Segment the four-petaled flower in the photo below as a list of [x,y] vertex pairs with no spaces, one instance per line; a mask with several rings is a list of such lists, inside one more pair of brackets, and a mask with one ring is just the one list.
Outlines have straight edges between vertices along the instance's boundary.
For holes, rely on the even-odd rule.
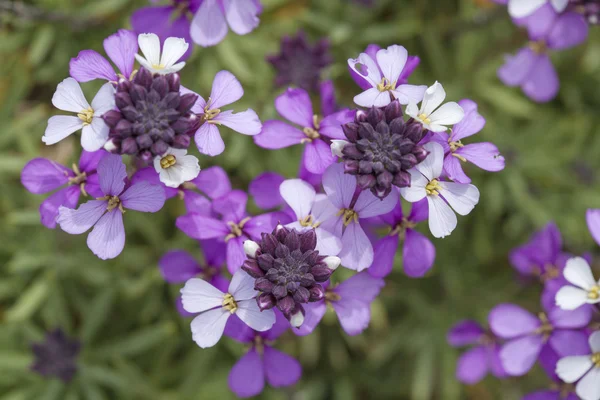
[[588,263],[584,258],[579,257],[575,257],[567,260],[563,273],[565,279],[572,285],[567,285],[560,288],[556,294],[556,305],[565,310],[573,310],[577,309],[585,304],[595,304],[600,303],[600,281],[596,281],[593,276],[591,269]]
[[[549,2],[557,13],[563,12],[566,8],[570,0],[508,0],[508,11],[512,18],[521,18],[526,17],[532,14],[546,4]],[[506,0],[502,0],[505,2],[506,4]]]
[[170,37],[165,40],[161,50],[161,43],[159,37],[153,33],[146,33],[138,35],[138,41],[139,47],[145,57],[140,56],[139,54],[135,54],[136,60],[145,68],[149,71],[156,74],[165,75],[178,72],[185,66],[185,62],[178,62],[187,51],[189,45],[183,38]]
[[[600,400],[600,332],[593,332],[589,338],[589,348],[585,354],[588,355],[577,355],[564,357],[559,360],[556,367],[556,373],[565,383],[574,383],[579,381],[576,386],[576,394],[583,400]],[[591,349],[592,354],[589,354],[589,349]]]
[[159,175],[160,181],[169,187],[176,188],[185,182],[190,181],[197,177],[200,171],[200,168],[197,157],[191,155],[187,155],[187,150],[181,149],[170,148],[161,156],[156,156],[154,160],[154,166],[155,170]]
[[447,130],[447,126],[455,124],[461,121],[464,116],[464,111],[458,103],[454,102],[449,102],[442,105],[446,95],[446,93],[442,85],[437,82],[426,90],[422,100],[420,108],[417,107],[417,102],[410,102],[405,112],[416,121],[422,124],[424,128],[433,132],[443,132]]

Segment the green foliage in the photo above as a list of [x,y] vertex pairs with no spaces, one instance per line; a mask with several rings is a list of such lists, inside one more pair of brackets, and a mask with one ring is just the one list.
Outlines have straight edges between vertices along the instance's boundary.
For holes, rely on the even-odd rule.
[[[381,45],[402,44],[423,60],[411,82],[431,84],[439,79],[451,99],[471,98],[478,102],[488,124],[477,140],[495,142],[507,158],[507,170],[488,174],[466,167],[483,194],[480,203],[449,238],[435,241],[438,257],[431,275],[416,281],[402,275],[401,259],[374,307],[372,325],[362,336],[346,337],[330,315],[316,333],[301,339],[288,334],[279,341],[280,347],[299,358],[305,370],[300,384],[287,390],[266,389],[261,398],[458,400],[517,399],[529,389],[546,387],[547,381],[538,369],[528,378],[500,382],[490,379],[466,389],[453,378],[458,351],[448,347],[444,338],[448,328],[463,317],[485,321],[488,311],[499,302],[517,302],[537,312],[540,289],[518,285],[507,259],[508,251],[550,220],[556,221],[564,236],[567,249],[577,254],[595,248],[585,226],[584,213],[588,207],[600,207],[596,170],[600,167],[600,94],[600,42],[594,29],[586,45],[552,56],[561,77],[562,90],[555,101],[541,105],[531,102],[517,89],[504,87],[495,76],[505,53],[513,52],[524,43],[524,34],[513,26],[503,10],[479,0],[379,0],[374,8],[365,8],[340,0],[264,0],[265,9],[259,29],[243,38],[232,34],[216,48],[196,49],[182,75],[184,85],[206,95],[217,70],[228,69],[239,77],[247,93],[235,109],[254,108],[264,121],[277,117],[272,100],[281,90],[272,86],[274,72],[263,57],[278,51],[280,37],[302,28],[314,39],[327,36],[336,62],[325,73],[336,82],[338,101],[349,106],[358,90],[348,77],[346,61],[374,42]],[[192,342],[188,322],[179,317],[173,305],[178,288],[163,283],[156,262],[168,248],[185,248],[197,254],[196,243],[176,230],[173,220],[184,211],[181,203],[173,199],[159,215],[126,215],[127,243],[125,250],[116,260],[102,262],[87,249],[84,235],[72,236],[40,226],[37,209],[43,197],[28,194],[19,183],[20,170],[29,159],[42,155],[70,165],[80,154],[77,138],[47,148],[41,141],[47,119],[55,113],[49,100],[57,84],[68,75],[68,60],[87,48],[102,52],[102,39],[125,26],[132,11],[147,4],[144,0],[34,0],[28,4],[41,14],[0,14],[0,194],[0,400],[207,399],[233,399],[227,387],[227,373],[244,349],[228,339],[210,350],[201,350]],[[296,173],[301,149],[295,148],[268,152],[256,147],[250,138],[225,131],[227,149],[221,157],[201,157],[201,166],[220,165],[227,169],[236,187],[245,189],[253,176],[270,169],[292,178]],[[79,375],[69,385],[41,378],[28,370],[32,360],[29,345],[57,326],[83,341]],[[88,96],[98,86],[85,85]]]

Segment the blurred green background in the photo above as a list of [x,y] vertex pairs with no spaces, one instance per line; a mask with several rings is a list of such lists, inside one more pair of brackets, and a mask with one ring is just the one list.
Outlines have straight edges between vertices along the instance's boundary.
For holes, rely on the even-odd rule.
[[[261,399],[442,399],[517,399],[529,390],[547,387],[548,382],[538,367],[527,378],[499,381],[489,378],[471,388],[462,386],[453,378],[458,351],[446,345],[446,330],[463,317],[485,322],[488,311],[499,302],[517,302],[533,311],[538,311],[540,287],[519,285],[506,257],[509,251],[550,220],[558,222],[568,250],[578,253],[596,249],[583,220],[586,207],[600,207],[597,171],[600,166],[600,43],[596,28],[585,45],[552,56],[561,78],[561,92],[553,102],[541,105],[531,102],[517,89],[504,87],[495,74],[505,55],[524,44],[526,35],[511,24],[504,9],[483,0],[379,0],[371,9],[343,0],[262,0],[265,7],[258,30],[242,37],[231,34],[216,48],[196,48],[181,76],[185,86],[206,95],[217,70],[228,69],[240,79],[247,95],[234,108],[253,107],[263,120],[277,118],[272,100],[282,90],[272,87],[274,72],[264,55],[278,53],[281,36],[304,29],[312,41],[327,36],[336,62],[323,75],[335,81],[339,103],[350,106],[358,88],[349,78],[345,61],[372,43],[402,45],[423,60],[410,82],[431,85],[436,79],[443,83],[450,100],[470,98],[478,102],[488,125],[473,141],[494,141],[508,160],[506,170],[496,174],[467,168],[481,192],[481,202],[448,239],[435,241],[438,257],[429,277],[413,281],[402,274],[401,258],[374,307],[371,327],[358,337],[344,336],[334,315],[328,315],[316,334],[299,339],[289,333],[280,339],[278,347],[300,358],[305,372],[298,386],[282,390],[266,388]],[[229,369],[244,350],[242,345],[224,338],[214,349],[202,350],[192,343],[188,320],[181,319],[172,305],[179,287],[164,283],[156,266],[159,257],[170,248],[185,248],[200,257],[197,245],[174,227],[174,219],[184,212],[183,204],[175,198],[157,215],[126,214],[127,246],[118,259],[102,262],[87,249],[84,235],[72,236],[40,226],[37,208],[44,197],[30,194],[20,185],[20,170],[29,159],[42,155],[68,165],[77,159],[80,149],[76,136],[49,148],[40,141],[48,118],[55,113],[50,101],[57,84],[68,75],[68,61],[84,48],[102,52],[102,40],[119,28],[128,26],[132,11],[148,3],[143,0],[42,0],[27,2],[26,12],[6,12],[12,1],[0,1],[0,259],[0,400],[200,399],[233,399],[226,382]],[[200,157],[201,166],[220,165],[228,170],[235,187],[245,189],[255,175],[270,169],[291,178],[296,174],[301,148],[267,152],[256,147],[250,138],[226,131],[226,153],[214,158]],[[28,370],[32,360],[29,345],[57,326],[83,342],[78,375],[70,384],[44,379]],[[84,89],[90,97],[97,87],[89,83]]]

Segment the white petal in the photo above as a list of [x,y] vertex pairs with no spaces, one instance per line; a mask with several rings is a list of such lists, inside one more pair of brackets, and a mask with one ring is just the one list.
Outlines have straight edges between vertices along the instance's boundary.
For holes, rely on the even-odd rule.
[[331,148],[331,152],[333,156],[338,157],[343,157],[343,153],[342,151],[343,149],[349,142],[345,140],[332,140]]
[[558,307],[565,310],[574,310],[587,303],[588,301],[588,295],[587,291],[571,286],[563,286],[556,294],[555,300]]
[[444,156],[444,152],[443,148],[439,143],[433,142],[429,142],[422,147],[429,152],[428,156],[420,163],[415,168],[424,175],[430,181],[437,178],[441,175],[443,167]]
[[192,155],[186,155],[182,157],[181,156],[177,158],[177,166],[182,167],[182,178],[184,182],[190,181],[196,178],[200,171],[199,161],[198,158]]
[[354,97],[354,101],[358,106],[365,107],[383,107],[388,105],[391,101],[389,93],[386,91],[382,92],[375,88],[371,88],[358,95]]
[[233,296],[235,301],[242,301],[252,299],[257,296],[258,292],[254,289],[254,285],[255,279],[253,278],[244,271],[242,269],[238,269],[236,273],[233,276],[228,289],[229,293]]
[[255,299],[253,299],[237,302],[238,307],[235,314],[248,326],[257,331],[262,332],[271,329],[275,322],[275,315],[273,310],[267,310],[261,311],[258,306]]
[[185,53],[189,49],[189,44],[183,38],[169,37],[165,41],[163,45],[162,54],[160,60],[160,64],[166,68],[174,66]]
[[53,116],[48,121],[48,125],[44,134],[42,141],[48,145],[55,144],[83,127],[83,121],[77,117],[71,116],[64,116]]
[[593,364],[589,355],[584,356],[570,356],[562,358],[557,362],[556,369],[556,373],[565,383],[572,383],[578,380],[591,368]]
[[595,331],[590,335],[589,340],[589,344],[591,349],[594,353],[599,352],[600,352],[600,331]]
[[591,269],[587,261],[580,257],[574,257],[567,260],[563,273],[566,280],[574,285],[584,289],[587,291],[596,285]]
[[199,278],[192,278],[187,281],[185,285],[180,291],[182,295],[182,302],[185,310],[191,313],[197,313],[212,309],[217,307],[222,308],[224,293],[209,283]]
[[83,127],[82,131],[81,140],[81,144],[84,150],[91,152],[93,152],[103,148],[108,139],[109,131],[109,127],[102,118],[97,117],[93,117],[91,124]]
[[461,215],[468,215],[479,201],[480,194],[478,189],[473,184],[463,184],[451,182],[440,182],[441,189],[440,193],[457,213]]
[[441,105],[447,95],[443,87],[440,83],[436,81],[433,85],[426,90],[423,99],[420,110],[420,113],[424,114],[428,116],[437,108]]
[[420,122],[419,118],[418,120],[419,109],[416,103],[417,102],[409,102],[406,108],[405,113],[416,120]]
[[448,127],[442,125],[436,124],[427,124],[423,123],[423,125],[424,129],[429,130],[436,133],[442,132],[446,132],[448,129]]
[[115,90],[112,84],[107,83],[102,86],[93,99],[91,106],[94,112],[94,116],[100,117],[108,111],[115,108]]
[[418,109],[416,108],[416,104],[422,101],[425,92],[427,88],[425,85],[416,86],[416,85],[403,84],[397,87],[396,89],[391,91],[394,97],[399,100],[400,104],[405,105],[413,103],[415,108],[415,111],[418,112]]
[[155,72],[160,74],[163,75],[179,72],[186,64],[185,62],[181,62],[179,63],[173,65],[173,66],[158,70],[154,71]]
[[590,370],[579,382],[576,387],[576,394],[583,400],[600,400],[600,368],[595,367]]
[[550,0],[551,3],[555,10],[559,13],[563,12],[566,8],[569,2],[569,0]]
[[376,54],[377,62],[380,68],[383,73],[384,77],[388,79],[389,83],[396,83],[405,66],[408,56],[408,52],[404,47],[397,45],[393,45],[385,49],[380,49]]
[[509,0],[508,7],[508,11],[511,17],[516,18],[522,18],[530,15],[536,10],[546,3],[548,0]]
[[377,65],[371,57],[365,53],[361,53],[357,59],[348,59],[348,66],[358,74],[370,82],[373,87],[380,83],[381,79],[382,79],[381,74]]
[[202,313],[195,317],[191,324],[192,336],[194,341],[202,348],[206,348],[214,346],[220,339],[223,335],[227,320],[232,314],[223,307],[211,310]]
[[57,108],[64,111],[68,111],[78,113],[91,107],[85,98],[78,82],[72,78],[65,78],[57,87],[52,99],[52,104]]
[[437,238],[442,238],[451,234],[457,225],[457,218],[454,212],[450,207],[440,196],[433,195],[431,196],[427,196],[429,207],[429,227],[433,236]]
[[427,196],[425,188],[429,181],[426,177],[414,168],[408,171],[411,175],[411,186],[404,188],[400,188],[400,193],[403,198],[407,201],[413,203],[421,200]]
[[315,231],[317,238],[317,245],[315,249],[322,255],[338,255],[342,248],[342,242],[340,238],[332,233],[318,226]]
[[311,212],[315,220],[322,223],[328,220],[328,219],[335,218],[338,210],[329,200],[325,194],[317,194],[315,197]]
[[315,199],[316,193],[312,185],[300,179],[289,179],[281,183],[280,188],[280,193],[284,200],[292,209],[300,220],[301,219],[309,215]]
[[143,57],[138,54],[136,54],[134,55],[139,64],[146,69],[151,72],[155,72],[155,71],[152,64],[147,60]]
[[160,40],[156,34],[152,33],[147,33],[138,35],[138,41],[139,47],[148,63],[151,65],[160,65],[160,55],[161,51]]
[[446,126],[455,124],[461,121],[464,117],[464,111],[458,103],[454,102],[450,102],[443,105],[430,115],[429,118],[431,121],[431,125],[446,125]]

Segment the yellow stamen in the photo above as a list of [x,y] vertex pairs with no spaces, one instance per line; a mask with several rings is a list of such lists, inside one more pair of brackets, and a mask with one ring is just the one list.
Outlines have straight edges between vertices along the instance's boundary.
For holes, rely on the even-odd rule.
[[547,45],[545,41],[543,40],[538,40],[540,41],[532,42],[534,41],[530,42],[529,43],[528,45],[531,50],[537,54],[542,54],[546,52],[547,50]]
[[558,278],[561,274],[561,271],[556,266],[549,264],[548,264],[544,266],[544,273],[540,275],[540,280],[544,283],[551,280]]
[[439,181],[437,179],[433,179],[427,184],[425,188],[427,195],[439,195],[439,191],[441,188]]
[[452,141],[449,139],[448,138],[448,143],[452,152],[454,152],[460,148],[464,147],[464,145],[460,140],[456,141]]
[[161,158],[160,163],[162,169],[167,169],[175,165],[176,163],[176,158],[174,155],[170,154],[167,155]]
[[541,335],[543,335],[545,342],[549,338],[551,333],[553,332],[554,328],[550,322],[546,314],[542,312],[538,314],[538,317],[542,323],[540,327],[536,329],[535,333]]
[[598,352],[593,354],[592,353],[591,359],[594,364],[596,368],[600,368],[600,352]]
[[600,287],[596,285],[595,284],[588,292],[588,299],[595,300],[597,300],[599,297],[600,299]]
[[228,293],[224,295],[224,299],[222,303],[223,308],[224,308],[232,314],[236,312],[237,308],[237,304],[232,295]]
[[389,236],[394,236],[399,235],[400,239],[404,240],[406,234],[406,230],[415,228],[417,224],[408,220],[405,216],[400,223],[393,227],[390,231]]
[[343,215],[343,222],[344,226],[347,226],[353,221],[358,224],[359,217],[357,212],[352,209],[347,209],[345,208],[338,211],[337,216],[339,216]]
[[462,156],[458,154],[454,153],[451,154],[451,155],[456,158],[463,162],[467,162],[467,160]]
[[423,122],[423,123],[428,125],[431,124],[431,120],[426,114],[422,113],[418,115],[417,118]]
[[87,125],[91,124],[94,115],[94,111],[90,106],[89,108],[81,111],[77,114],[78,118],[84,122],[84,126]]
[[342,297],[341,296],[341,295],[335,292],[328,290],[327,290],[325,294],[325,300],[329,302],[336,301],[340,301]]
[[240,237],[243,233],[243,228],[246,223],[250,220],[250,217],[247,217],[243,219],[237,224],[231,221],[227,222],[227,224],[230,228],[231,233],[226,236],[225,238],[225,242],[227,242],[232,239],[236,237]]
[[309,215],[299,220],[300,225],[303,227],[309,227],[316,228],[320,226],[321,222],[315,222],[313,216],[311,215]]
[[73,177],[69,177],[68,180],[68,184],[71,185],[79,185],[80,187],[81,192],[84,196],[88,196],[88,195],[85,189],[85,185],[87,178],[86,172],[81,172],[78,167],[77,164],[73,164],[72,166],[73,172],[74,170],[75,176]]
[[118,207],[120,211],[121,211],[124,215],[125,211],[121,202],[118,196],[105,196],[103,197],[97,198],[96,200],[108,201],[107,210],[109,212]]
[[381,92],[388,91],[394,89],[396,82],[392,83],[386,78],[384,78],[386,77],[382,78],[381,82],[377,84],[377,89]]
[[216,121],[211,121],[222,111],[219,109],[212,109],[211,110],[210,105],[212,101],[211,98],[209,98],[204,109],[204,113],[203,117],[202,117],[204,121],[217,124],[221,124],[220,123]]
[[165,69],[165,65],[161,64],[152,64],[151,67],[156,70],[161,70]]

